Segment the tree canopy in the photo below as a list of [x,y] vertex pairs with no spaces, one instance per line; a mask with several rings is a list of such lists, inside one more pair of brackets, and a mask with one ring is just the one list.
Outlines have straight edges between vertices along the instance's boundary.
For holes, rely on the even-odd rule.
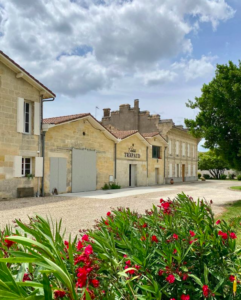
[[232,169],[241,170],[241,62],[237,65],[231,62],[227,65],[217,65],[216,73],[214,79],[208,84],[204,84],[202,88],[202,94],[200,97],[196,97],[194,102],[189,100],[187,106],[193,109],[197,108],[200,110],[195,120],[185,119],[185,123],[191,134],[198,138],[205,138],[205,142],[204,147],[213,150],[227,162]]
[[203,171],[204,170],[208,170],[213,177],[216,178],[220,178],[220,175],[224,173],[225,169],[228,169],[227,164],[221,157],[216,155],[213,151],[209,151],[204,153],[199,153],[198,162],[198,169]]

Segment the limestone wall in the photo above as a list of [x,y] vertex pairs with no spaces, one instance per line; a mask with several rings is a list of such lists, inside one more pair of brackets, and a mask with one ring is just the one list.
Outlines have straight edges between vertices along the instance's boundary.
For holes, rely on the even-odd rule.
[[13,164],[14,160],[14,156],[26,156],[36,157],[38,149],[39,136],[33,135],[33,129],[31,134],[23,134],[17,132],[17,99],[20,97],[30,101],[36,102],[40,102],[40,96],[38,91],[23,79],[17,79],[16,74],[3,64],[0,61],[0,198],[12,198],[17,196],[17,187],[26,187],[33,186],[36,193],[37,191],[37,183],[38,179],[29,180],[25,178],[14,178],[14,168]]
[[106,137],[100,130],[96,129],[89,123],[87,119],[83,120],[81,119],[74,122],[64,124],[51,128],[46,132],[45,145],[45,193],[50,194],[50,157],[63,157],[67,159],[67,188],[66,192],[71,192],[72,161],[72,148],[83,149],[96,150],[97,154],[97,189],[100,189],[104,184],[109,182],[109,176],[114,174],[114,142]]

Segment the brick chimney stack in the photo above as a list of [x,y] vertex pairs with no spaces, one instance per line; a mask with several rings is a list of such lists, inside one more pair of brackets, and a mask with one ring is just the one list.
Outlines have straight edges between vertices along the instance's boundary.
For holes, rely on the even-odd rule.
[[135,99],[137,100],[134,100],[134,108],[135,108],[139,110],[139,99]]
[[103,109],[104,113],[104,117],[110,117],[111,108],[110,110],[110,108],[107,108]]

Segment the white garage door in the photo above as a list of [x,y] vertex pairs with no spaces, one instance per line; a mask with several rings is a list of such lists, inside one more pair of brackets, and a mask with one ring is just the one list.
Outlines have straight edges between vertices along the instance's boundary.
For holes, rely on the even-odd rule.
[[91,191],[96,190],[97,173],[96,170],[96,151],[86,150],[73,149],[72,152],[72,191],[73,193],[78,192]]

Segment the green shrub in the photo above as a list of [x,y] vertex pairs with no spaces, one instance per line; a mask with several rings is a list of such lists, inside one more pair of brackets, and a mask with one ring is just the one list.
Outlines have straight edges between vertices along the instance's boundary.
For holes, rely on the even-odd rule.
[[198,177],[199,179],[203,176],[202,175],[201,173],[198,173]]
[[237,177],[238,181],[241,181],[241,175],[238,175]]
[[121,189],[121,186],[115,183],[110,183],[112,184],[109,184],[110,189]]
[[220,176],[221,181],[222,180],[226,180],[227,176],[228,175],[222,174]]
[[235,178],[235,174],[233,173],[229,173],[228,176],[230,180],[231,178],[231,180]]
[[203,177],[206,179],[210,179],[210,175],[208,174],[203,174]]
[[105,183],[103,187],[102,186],[102,190],[108,190],[110,188],[109,185],[110,184]]
[[240,220],[228,222],[220,220],[215,223],[210,203],[202,200],[195,201],[190,197],[180,193],[174,201],[160,199],[160,205],[154,206],[143,215],[133,212],[128,209],[120,208],[107,213],[106,217],[97,222],[95,230],[90,230],[79,239],[70,237],[66,242],[61,229],[61,221],[55,224],[38,216],[30,219],[30,224],[26,225],[20,221],[16,221],[17,228],[11,229],[7,227],[1,234],[0,245],[2,252],[0,252],[0,294],[3,299],[41,300],[54,299],[88,300],[93,299],[102,300],[167,300],[174,299],[178,300],[187,299],[193,300],[200,299],[221,300],[241,299],[241,285],[237,285],[236,297],[233,298],[233,281],[235,275],[240,280],[240,251],[236,247],[236,237],[232,226],[239,225]]

